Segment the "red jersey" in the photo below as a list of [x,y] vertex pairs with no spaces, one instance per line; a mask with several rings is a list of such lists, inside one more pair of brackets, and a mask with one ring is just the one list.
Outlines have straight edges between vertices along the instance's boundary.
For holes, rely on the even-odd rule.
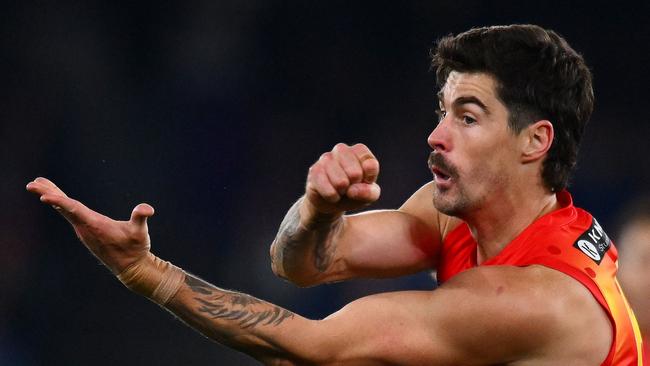
[[[587,211],[574,207],[570,194],[565,190],[556,195],[561,208],[543,216],[532,223],[503,249],[499,254],[479,265],[510,265],[515,266],[542,265],[567,274],[586,287],[607,313],[613,328],[613,341],[607,357],[601,366],[643,366],[643,349],[640,331],[633,313],[628,304],[616,278],[617,266],[617,251],[613,244],[596,220]],[[466,223],[462,223],[445,237],[442,247],[440,264],[437,273],[439,283],[444,282],[460,272],[477,266],[477,245]]]

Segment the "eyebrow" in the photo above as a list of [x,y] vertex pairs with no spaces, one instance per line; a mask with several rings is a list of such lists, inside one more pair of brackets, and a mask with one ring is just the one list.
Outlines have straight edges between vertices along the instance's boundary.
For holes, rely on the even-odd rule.
[[[481,100],[474,96],[462,96],[455,99],[452,104],[455,108],[456,107],[466,104],[474,104],[481,108],[485,114],[490,114],[490,110],[487,107]],[[437,94],[440,103],[443,104],[444,99],[444,95],[443,91],[439,91]]]

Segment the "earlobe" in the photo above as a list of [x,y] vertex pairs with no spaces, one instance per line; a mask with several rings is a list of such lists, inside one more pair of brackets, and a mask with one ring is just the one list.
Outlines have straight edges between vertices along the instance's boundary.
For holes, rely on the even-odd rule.
[[526,163],[541,159],[551,147],[554,137],[554,131],[552,123],[547,120],[540,120],[528,126],[524,132],[524,145],[522,151],[522,162]]

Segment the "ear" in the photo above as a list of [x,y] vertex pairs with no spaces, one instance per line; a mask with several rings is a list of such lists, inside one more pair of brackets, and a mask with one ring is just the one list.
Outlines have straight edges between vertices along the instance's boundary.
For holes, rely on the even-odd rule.
[[523,163],[531,162],[542,158],[551,147],[554,137],[554,131],[552,123],[547,120],[539,120],[525,128],[520,135],[522,139],[522,153],[521,157]]

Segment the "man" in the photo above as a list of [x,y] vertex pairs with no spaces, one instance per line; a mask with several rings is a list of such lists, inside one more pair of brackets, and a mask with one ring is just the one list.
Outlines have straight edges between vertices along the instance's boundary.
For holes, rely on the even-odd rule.
[[247,295],[221,290],[152,255],[146,224],[154,209],[145,203],[136,206],[129,221],[116,222],[91,210],[67,196],[51,182],[41,177],[28,184],[27,189],[39,195],[42,202],[53,206],[72,224],[82,241],[127,287],[167,308],[190,325],[211,338],[273,365],[496,365],[641,365],[640,335],[615,281],[615,250],[597,222],[586,212],[574,207],[565,188],[583,130],[592,110],[591,76],[581,57],[558,35],[533,25],[474,29],[440,41],[432,58],[440,86],[440,121],[428,139],[433,151],[429,161],[434,180],[416,192],[400,209],[347,216],[343,212],[362,207],[378,199],[380,191],[376,181],[380,165],[366,146],[338,144],[310,167],[305,195],[290,209],[271,248],[272,264],[276,273],[302,286],[357,277],[390,277],[436,267],[442,285],[434,291],[411,291],[381,294],[359,299],[323,320],[310,320]]
[[618,242],[620,246],[620,275],[621,285],[628,296],[631,306],[634,310],[644,339],[644,348],[646,356],[650,353],[650,343],[648,339],[650,335],[650,278],[647,274],[647,270],[650,265],[650,195],[646,195],[637,199],[623,211],[621,222],[622,223]]

